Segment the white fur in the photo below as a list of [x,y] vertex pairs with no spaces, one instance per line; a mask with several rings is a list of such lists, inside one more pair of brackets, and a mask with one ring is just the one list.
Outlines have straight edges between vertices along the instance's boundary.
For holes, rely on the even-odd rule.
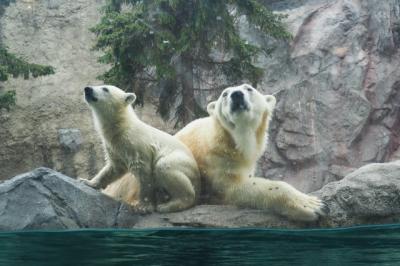
[[[270,121],[276,102],[275,96],[270,95],[264,96],[252,87],[252,85],[244,84],[236,87],[230,87],[224,90],[217,101],[209,103],[207,110],[211,116],[215,116],[221,124],[232,136],[236,144],[237,149],[243,153],[247,158],[256,161],[263,153],[266,147],[267,136],[263,140],[263,145],[258,146],[254,137],[254,130],[259,126],[264,110],[271,114],[268,118],[268,122]],[[249,111],[242,112],[238,114],[230,112],[230,107],[232,103],[232,99],[230,96],[238,90],[244,94],[245,101],[249,107]],[[226,93],[226,97],[223,97],[224,93]]]
[[[92,87],[96,101],[87,100],[92,110],[97,129],[103,141],[107,160],[106,166],[90,181],[84,181],[89,185],[96,188],[103,188],[128,173],[133,174],[138,180],[140,184],[140,205],[145,210],[153,210],[156,199],[154,195],[157,188],[166,191],[169,200],[157,206],[157,210],[161,212],[167,212],[183,210],[191,206],[195,203],[199,188],[199,175],[197,165],[190,151],[180,142],[175,138],[140,121],[134,112],[131,106],[136,97],[133,93],[127,93],[114,86],[105,85]],[[133,178],[130,174],[125,178]]]

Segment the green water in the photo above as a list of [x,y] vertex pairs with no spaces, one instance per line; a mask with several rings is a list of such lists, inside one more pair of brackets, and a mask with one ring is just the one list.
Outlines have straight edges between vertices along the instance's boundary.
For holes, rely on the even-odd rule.
[[378,263],[385,265],[400,265],[400,225],[385,225],[340,229],[318,230],[290,230],[244,229],[222,230],[208,229],[168,229],[160,230],[156,229],[136,230],[91,230],[43,232],[11,232],[0,233],[0,265],[296,265],[374,265]]

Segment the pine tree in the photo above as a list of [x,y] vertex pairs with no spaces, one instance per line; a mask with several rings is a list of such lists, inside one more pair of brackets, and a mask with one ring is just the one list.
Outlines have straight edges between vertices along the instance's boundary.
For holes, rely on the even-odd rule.
[[[195,70],[199,68],[212,69],[214,74],[224,76],[231,85],[248,79],[255,86],[263,74],[263,70],[254,65],[255,58],[262,52],[268,53],[268,49],[255,46],[240,37],[238,29],[238,21],[244,16],[250,24],[263,33],[278,39],[287,39],[291,37],[283,23],[283,15],[275,14],[256,0],[118,0],[109,0],[104,9],[104,13],[100,23],[92,29],[98,36],[95,48],[105,52],[100,61],[113,67],[100,77],[107,83],[114,84],[128,90],[133,90],[138,94],[139,103],[143,105],[143,94],[147,84],[151,84],[160,91],[159,95],[158,112],[166,119],[170,117],[171,112],[175,109],[174,117],[177,122],[176,126],[187,123],[197,116],[201,116],[204,112],[196,102],[195,97],[194,79],[197,74]],[[211,53],[216,50],[232,55],[226,60],[216,62]]]
[[[22,76],[27,80],[30,76],[35,77],[52,74],[54,73],[54,68],[50,66],[44,66],[36,64],[30,63],[22,59],[11,53],[9,53],[0,40],[0,83],[8,80],[10,76],[16,78]],[[8,110],[15,104],[16,100],[16,92],[13,90],[9,90],[4,93],[0,94],[0,109],[4,108]],[[0,5],[0,16],[4,13],[5,7],[16,0],[1,0]]]

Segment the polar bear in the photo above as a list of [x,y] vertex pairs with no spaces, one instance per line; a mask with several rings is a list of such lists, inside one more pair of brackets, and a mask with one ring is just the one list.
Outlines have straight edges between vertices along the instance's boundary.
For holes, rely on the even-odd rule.
[[[247,83],[239,86],[226,88],[217,100],[208,104],[207,109],[209,116],[204,118],[198,119],[190,123],[174,136],[180,140],[190,149],[196,160],[200,171],[202,188],[202,202],[217,204],[232,204],[242,207],[254,208],[272,211],[296,221],[315,221],[321,216],[325,215],[328,210],[325,204],[316,197],[304,194],[285,182],[279,181],[273,181],[259,177],[253,177],[257,161],[265,151],[267,140],[269,123],[272,117],[276,101],[275,97],[271,95],[263,95]],[[134,179],[123,178],[117,183],[111,184],[106,190],[107,195],[117,198],[121,198],[129,203],[134,199],[118,188],[130,186]]]
[[269,210],[285,216],[292,220],[301,221],[313,221],[326,214],[327,208],[323,202],[315,197],[304,194],[285,182],[268,180],[264,178],[254,177],[254,173],[257,161],[265,151],[267,141],[269,124],[272,117],[276,101],[275,97],[271,95],[263,95],[250,85],[244,84],[239,86],[226,88],[217,100],[208,104],[207,109],[209,117],[198,119],[190,123],[175,135],[180,140],[187,145],[192,152],[198,164],[202,180],[203,190],[207,193],[208,201],[226,204],[233,204],[237,206]]
[[[92,180],[83,180],[86,184],[94,188],[104,188],[111,183],[123,177],[128,180],[134,175],[139,183],[140,188],[139,197],[140,210],[145,211],[173,212],[183,210],[194,205],[199,193],[200,179],[197,164],[190,151],[185,145],[171,135],[156,129],[142,122],[136,115],[131,105],[136,99],[135,94],[125,92],[114,86],[104,85],[84,88],[85,98],[92,110],[96,127],[102,139],[106,155],[106,165]],[[136,189],[132,186],[129,190],[120,185],[119,190],[126,196]],[[161,191],[165,198],[160,202],[155,202],[160,199],[156,194]],[[128,181],[132,184],[136,180]]]

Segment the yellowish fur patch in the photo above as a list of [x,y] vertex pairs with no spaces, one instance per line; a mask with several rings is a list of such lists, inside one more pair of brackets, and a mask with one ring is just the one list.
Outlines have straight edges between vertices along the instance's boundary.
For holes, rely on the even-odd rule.
[[256,131],[256,135],[257,145],[264,145],[266,132],[269,125],[268,118],[268,113],[269,112],[265,111],[262,117],[261,122]]
[[134,206],[139,203],[140,189],[140,185],[137,179],[131,174],[126,174],[126,175],[107,186],[102,192],[105,194],[118,200],[126,202]]

